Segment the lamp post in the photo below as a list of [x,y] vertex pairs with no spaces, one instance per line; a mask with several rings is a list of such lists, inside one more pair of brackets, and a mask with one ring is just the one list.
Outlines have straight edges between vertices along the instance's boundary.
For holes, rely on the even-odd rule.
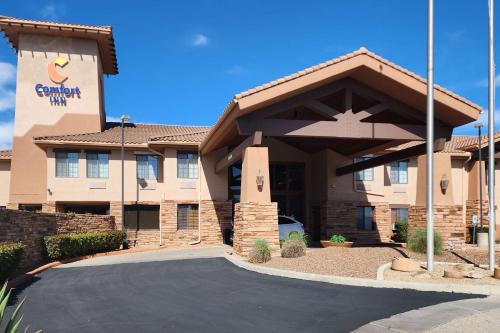
[[434,195],[433,191],[434,185],[433,159],[434,147],[434,93],[433,89],[434,75],[434,0],[428,0],[428,22],[427,67],[427,105],[426,152],[427,157],[426,164],[426,209],[427,225],[426,229],[427,241],[427,269],[429,272],[433,272],[434,260],[434,224],[433,207]]
[[489,240],[488,244],[489,254],[489,269],[493,272],[495,268],[495,193],[495,147],[494,136],[495,114],[495,75],[494,52],[494,0],[488,0],[489,32],[488,55],[488,150],[489,154],[488,167],[488,189],[489,225]]
[[126,115],[122,115],[121,118],[121,220],[122,230],[124,227],[124,210],[125,212],[124,205],[124,184],[125,180],[124,171],[124,162],[125,154],[124,150],[125,140],[125,133],[124,128],[125,122],[127,122],[131,120],[130,116]]
[[482,156],[481,135],[482,137],[481,130],[483,126],[483,125],[480,121],[473,126],[478,129],[478,150],[479,172],[479,197],[480,205],[479,209],[480,215],[479,220],[480,218],[480,231],[482,231],[483,227],[483,194],[482,173],[482,168],[483,170],[482,161]]

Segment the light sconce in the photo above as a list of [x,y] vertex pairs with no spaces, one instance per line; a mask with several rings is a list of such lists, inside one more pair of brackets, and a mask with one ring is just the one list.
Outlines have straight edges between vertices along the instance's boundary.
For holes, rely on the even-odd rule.
[[53,194],[50,188],[47,189],[49,195],[51,196]]
[[449,180],[447,179],[445,175],[443,175],[440,181],[440,186],[443,193],[445,193],[447,189],[449,184]]
[[259,191],[263,191],[262,190],[264,183],[264,177],[261,173],[261,171],[259,168],[258,175],[256,177],[256,183]]

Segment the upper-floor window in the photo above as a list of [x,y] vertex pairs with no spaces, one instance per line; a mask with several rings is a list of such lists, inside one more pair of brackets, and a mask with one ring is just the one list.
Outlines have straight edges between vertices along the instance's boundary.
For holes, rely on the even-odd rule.
[[[373,181],[373,168],[369,168],[359,171],[358,170],[355,174],[355,180],[362,181]],[[356,163],[364,161],[369,159],[372,157],[357,157],[359,158],[355,158],[354,161]]]
[[198,178],[198,153],[190,151],[177,151],[177,178]]
[[79,152],[63,151],[55,151],[56,163],[56,177],[69,177],[74,178],[78,177],[78,172]]
[[408,161],[397,161],[391,163],[390,175],[390,179],[392,184],[407,184],[408,182]]
[[87,178],[109,178],[109,152],[86,152],[87,166]]
[[137,169],[137,178],[139,179],[154,180],[158,179],[158,157],[153,155],[136,155]]

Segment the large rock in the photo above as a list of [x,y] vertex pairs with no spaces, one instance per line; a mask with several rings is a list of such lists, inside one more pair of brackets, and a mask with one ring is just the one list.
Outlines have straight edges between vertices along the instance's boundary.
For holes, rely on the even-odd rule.
[[444,269],[444,277],[446,278],[463,279],[465,276],[465,274],[463,270],[456,269],[455,267],[451,268]]
[[418,261],[412,259],[400,257],[393,259],[391,269],[398,271],[407,272],[414,272],[419,270],[420,269],[420,265]]
[[494,269],[494,273],[493,277],[496,279],[499,279],[500,281],[500,267],[498,267]]

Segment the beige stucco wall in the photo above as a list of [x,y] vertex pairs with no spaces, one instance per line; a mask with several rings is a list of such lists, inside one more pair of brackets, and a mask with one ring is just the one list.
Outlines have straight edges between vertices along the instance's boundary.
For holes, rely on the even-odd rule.
[[9,198],[10,178],[10,167],[11,163],[10,160],[0,160],[0,206],[6,206],[8,202]]
[[[92,132],[99,132],[102,128],[104,116],[101,109],[102,104],[100,81],[102,77],[102,72],[98,47],[96,41],[84,39],[26,34],[19,35],[19,46],[17,72],[15,117],[13,147],[14,154],[12,159],[11,186],[9,201],[13,203],[42,203],[47,200],[48,187],[45,151],[33,144],[32,137]],[[60,55],[70,61],[63,68],[57,67],[57,72],[69,78],[62,83],[68,88],[80,88],[80,96],[66,97],[67,105],[51,105],[49,96],[39,96],[35,90],[35,85],[40,84],[50,87],[59,87],[60,84],[52,82],[48,73],[48,65]]]
[[[158,171],[159,175],[158,180],[148,180],[145,188],[136,178],[136,154],[152,154],[147,150],[127,150],[125,154],[125,201],[159,202],[161,200],[179,200],[194,201],[198,200],[198,190],[200,186],[198,179],[187,179],[177,178],[177,148],[166,148],[163,153],[165,158],[159,156]],[[121,200],[121,162],[119,150],[112,150],[109,161],[109,178],[103,179],[87,178],[86,154],[83,149],[80,154],[79,165],[79,177],[73,178],[55,177],[55,158],[54,149],[50,148],[47,154],[47,185],[51,192],[48,196],[48,201],[65,202],[77,201],[84,202],[98,202],[117,201]],[[202,191],[201,200],[227,200],[227,172],[215,175],[214,170],[215,162],[220,152],[215,152],[203,157],[204,168],[200,168]],[[190,150],[185,148],[179,148],[179,150]]]

